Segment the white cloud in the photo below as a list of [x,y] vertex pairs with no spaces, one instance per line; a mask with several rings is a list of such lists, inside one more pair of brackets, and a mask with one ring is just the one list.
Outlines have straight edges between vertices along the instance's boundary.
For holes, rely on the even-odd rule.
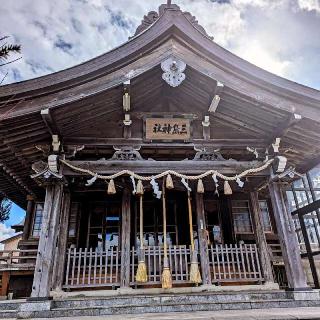
[[319,13],[320,13],[320,0],[298,0],[298,4],[301,9],[309,11],[313,11],[313,10]]
[[[0,241],[4,240],[14,235],[15,233],[15,231],[9,227],[8,228],[5,224],[1,223],[0,224]],[[4,248],[3,247],[2,243],[1,245],[0,243],[0,249]]]
[[[18,0],[8,2],[0,13],[0,29],[3,34],[13,35],[14,39],[22,45],[23,59],[0,71],[0,75],[10,70],[5,83],[31,78],[67,68],[95,57],[126,41],[148,11],[157,9],[165,0],[150,1],[126,0],[118,0],[111,3],[110,0],[75,0],[65,1],[59,0],[55,2],[47,0]],[[320,0],[177,0],[172,3],[177,3],[184,10],[191,12],[214,38],[217,43],[245,59],[271,72],[320,89],[320,81],[318,77],[320,70],[319,58],[320,52]]]

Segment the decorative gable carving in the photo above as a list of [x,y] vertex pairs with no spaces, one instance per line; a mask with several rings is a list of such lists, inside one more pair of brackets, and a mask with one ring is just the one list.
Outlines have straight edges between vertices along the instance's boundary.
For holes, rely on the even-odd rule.
[[169,3],[160,5],[158,12],[154,11],[150,11],[147,15],[145,15],[141,23],[137,28],[134,35],[135,36],[141,33],[151,26],[154,22],[156,22],[163,13],[167,10],[176,11],[180,11],[197,30],[207,37],[213,40],[213,37],[209,36],[205,30],[198,22],[198,21],[195,16],[188,12],[182,12],[182,11],[179,6],[175,4],[171,4],[171,0],[167,2]]
[[197,151],[195,155],[193,160],[204,161],[227,161],[221,154],[219,149],[214,150],[210,148],[201,148],[201,149],[194,147],[195,151]]
[[138,26],[134,35],[135,36],[141,33],[154,23],[159,17],[159,14],[155,11],[151,11],[146,15],[145,15],[140,25]]
[[163,80],[167,82],[170,86],[175,87],[179,86],[185,79],[185,74],[182,72],[184,72],[186,67],[186,63],[181,60],[176,60],[173,58],[168,58],[168,59],[164,61],[161,63],[161,67],[164,72],[162,76]]
[[112,158],[108,159],[111,161],[117,160],[126,161],[130,161],[143,160],[139,152],[140,148],[141,147],[135,148],[134,148],[130,146],[126,147],[127,146],[122,147],[118,147],[114,146],[113,148],[116,150],[113,155]]

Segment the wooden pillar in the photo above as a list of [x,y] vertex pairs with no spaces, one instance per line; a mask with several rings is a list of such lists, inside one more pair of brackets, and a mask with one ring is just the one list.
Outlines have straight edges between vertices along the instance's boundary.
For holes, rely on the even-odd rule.
[[123,191],[122,200],[122,205],[121,228],[121,266],[120,275],[121,287],[129,287],[130,283],[130,242],[131,220],[131,194],[129,189],[125,188]]
[[32,224],[32,220],[34,205],[34,199],[32,195],[28,195],[27,198],[27,205],[26,214],[24,222],[23,234],[22,239],[27,241],[30,235],[30,232]]
[[198,231],[198,238],[200,255],[201,267],[202,279],[203,285],[211,285],[211,276],[209,263],[208,252],[208,247],[207,234],[205,222],[204,207],[203,194],[199,193],[195,193],[196,203],[196,211]]
[[299,246],[292,218],[285,203],[286,199],[285,199],[281,189],[281,184],[276,182],[271,182],[268,184],[276,224],[284,261],[286,273],[288,281],[289,289],[294,290],[304,290],[309,289],[306,280],[306,276],[304,272],[301,259]]
[[50,288],[52,277],[53,263],[53,259],[55,251],[61,207],[63,190],[63,186],[59,182],[54,184],[51,184],[46,187],[46,195],[45,199],[41,230],[39,240],[38,251],[34,275],[31,298],[48,298],[50,294]]
[[270,258],[269,251],[263,226],[263,223],[261,214],[261,210],[259,204],[258,196],[258,192],[250,192],[250,198],[253,216],[254,228],[255,236],[258,248],[259,248],[260,258],[263,272],[263,276],[266,282],[274,282],[271,262]]
[[52,288],[55,290],[61,290],[63,285],[65,270],[65,263],[67,247],[68,235],[68,230],[70,213],[70,209],[71,201],[69,192],[64,192],[62,201],[60,223],[59,222],[57,245],[55,252],[54,265],[53,269],[52,284]]
[[1,278],[2,280],[1,287],[1,291],[0,296],[7,296],[8,294],[9,285],[10,279],[10,272],[8,271],[3,271],[2,274]]

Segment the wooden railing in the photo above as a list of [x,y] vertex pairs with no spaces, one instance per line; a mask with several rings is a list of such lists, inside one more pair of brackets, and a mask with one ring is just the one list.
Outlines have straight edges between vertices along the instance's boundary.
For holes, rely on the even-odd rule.
[[6,271],[27,270],[33,270],[34,268],[37,256],[37,250],[1,250],[0,253],[0,271]]
[[108,286],[115,287],[120,285],[120,252],[117,247],[112,246],[104,250],[83,249],[69,248],[67,254],[67,262],[65,282],[64,288],[91,287]]
[[[121,252],[117,247],[111,247],[103,251],[99,250],[70,248],[67,253],[66,274],[64,288],[99,287],[120,287]],[[208,247],[208,254],[213,284],[219,284],[227,282],[258,282],[263,281],[257,248],[255,244],[244,244],[242,245],[220,245]],[[135,281],[135,276],[139,259],[140,250],[132,247],[130,257],[130,286],[157,286],[161,285],[161,276],[163,268],[163,264],[164,250],[162,246],[147,246],[144,251],[144,260],[146,264],[148,277],[148,281],[142,284]],[[191,261],[190,247],[185,245],[168,246],[168,257],[172,278],[173,284],[190,284],[189,277],[189,273]],[[199,268],[200,266],[200,257],[198,256]]]
[[[168,255],[169,263],[171,271],[172,279],[173,284],[186,283],[190,282],[189,281],[190,249],[189,246],[183,245],[178,246],[168,246]],[[154,285],[161,284],[161,275],[163,267],[163,263],[164,251],[162,246],[149,246],[144,250],[145,261],[147,268],[148,278],[148,282],[142,285]],[[139,251],[133,247],[131,251],[131,285],[140,285],[142,284],[135,281],[135,275],[138,263],[138,259]]]
[[212,278],[212,283],[237,282],[259,282],[263,280],[258,252],[256,244],[231,244],[229,245],[223,245],[209,246],[209,260]]

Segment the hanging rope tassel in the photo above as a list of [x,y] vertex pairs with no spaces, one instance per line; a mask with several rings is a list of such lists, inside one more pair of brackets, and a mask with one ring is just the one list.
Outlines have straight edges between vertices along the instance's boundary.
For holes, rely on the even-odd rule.
[[169,189],[173,189],[174,187],[172,178],[170,174],[168,174],[166,178],[166,188]]
[[140,254],[137,271],[136,272],[136,281],[142,283],[144,283],[148,281],[147,270],[144,258],[144,248],[143,229],[143,196],[144,195],[140,194],[140,242]]
[[224,182],[224,194],[227,195],[232,195],[232,193],[233,193],[229,183],[226,179]]
[[115,180],[111,179],[108,185],[107,194],[111,195],[116,194],[116,190],[115,186],[114,181]]
[[198,284],[202,282],[200,271],[199,272],[198,259],[197,250],[195,250],[194,240],[193,235],[193,230],[192,213],[191,200],[190,196],[190,192],[188,190],[188,205],[189,221],[189,225],[191,244],[191,249],[192,253],[190,271],[190,282],[196,284]]
[[138,182],[136,188],[136,194],[139,195],[143,195],[144,193],[144,188],[141,180],[138,180]]
[[198,181],[197,188],[197,192],[200,193],[204,193],[204,187],[202,179],[199,179]]
[[167,247],[166,226],[166,208],[165,189],[165,185],[163,180],[162,188],[162,192],[163,210],[163,228],[164,254],[164,258],[162,276],[162,288],[167,289],[173,288],[172,287],[172,278],[170,269],[169,264],[167,251]]

